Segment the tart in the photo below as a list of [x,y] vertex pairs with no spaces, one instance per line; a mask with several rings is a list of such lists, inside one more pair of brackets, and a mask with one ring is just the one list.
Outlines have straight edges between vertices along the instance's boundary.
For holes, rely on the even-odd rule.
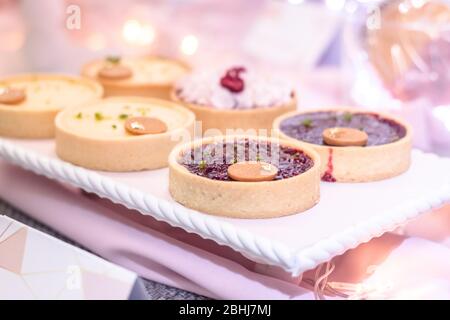
[[167,166],[168,156],[172,148],[183,138],[193,136],[194,114],[180,105],[163,100],[139,97],[111,97],[86,106],[65,110],[56,117],[56,153],[63,160],[84,167],[97,170],[122,172],[161,168]]
[[330,109],[289,113],[278,118],[274,122],[274,132],[280,137],[297,141],[303,146],[315,148],[321,158],[321,172],[322,180],[330,182],[363,182],[381,180],[398,175],[406,171],[410,165],[410,157],[412,141],[411,128],[408,124],[400,120],[384,114],[354,109]]
[[164,99],[169,99],[174,82],[184,75],[190,70],[188,66],[180,61],[167,59],[158,57],[128,57],[124,58],[116,57],[108,57],[102,60],[95,60],[85,65],[82,69],[82,75],[100,82],[103,86],[105,91],[105,96],[137,96],[152,97]]
[[103,94],[103,90],[100,85],[93,81],[79,77],[53,74],[27,74],[7,77],[0,79],[0,136],[5,136],[19,138],[52,138],[54,135],[54,118],[59,111],[66,108],[81,105],[101,98]]
[[287,141],[259,136],[228,136],[209,137],[178,146],[171,153],[169,159],[169,191],[174,199],[185,206],[208,214],[238,218],[268,218],[286,216],[304,211],[315,205],[319,200],[320,168],[320,157],[312,148],[304,147],[294,141]]
[[[172,100],[182,103],[195,113],[197,120],[201,122],[203,133],[207,136],[226,134],[261,134],[266,135],[270,132],[273,120],[279,115],[296,109],[297,103],[293,88],[282,80],[264,76],[250,71],[243,67],[235,67],[225,70],[191,73],[176,83],[175,89],[172,93]],[[235,130],[245,130],[240,132]]]

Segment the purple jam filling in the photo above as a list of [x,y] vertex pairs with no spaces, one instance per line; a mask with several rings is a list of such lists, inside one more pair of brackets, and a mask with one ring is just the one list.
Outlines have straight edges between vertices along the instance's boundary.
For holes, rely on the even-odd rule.
[[[279,180],[289,178],[303,173],[310,169],[314,164],[313,160],[302,151],[286,146],[281,146],[267,142],[262,143],[252,140],[246,139],[233,142],[223,142],[207,144],[190,150],[182,154],[179,163],[188,169],[191,173],[214,180],[231,181],[227,173],[228,167],[236,162],[247,161],[260,161],[273,164],[278,168],[278,172],[274,180]],[[273,152],[278,152],[278,156],[271,156]]]
[[353,128],[365,131],[368,136],[367,146],[373,146],[386,144],[394,142],[402,138],[406,135],[406,130],[404,126],[392,120],[384,118],[376,114],[368,113],[328,112],[314,112],[305,114],[301,114],[290,117],[281,122],[280,128],[283,133],[293,138],[317,145],[324,145],[322,137],[322,133],[324,129],[335,127],[346,127]]

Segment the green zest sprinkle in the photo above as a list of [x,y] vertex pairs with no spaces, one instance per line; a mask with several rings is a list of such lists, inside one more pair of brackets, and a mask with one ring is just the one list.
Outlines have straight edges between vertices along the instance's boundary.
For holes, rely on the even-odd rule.
[[120,114],[119,117],[120,120],[125,120],[130,116],[127,114]]
[[104,119],[104,116],[101,114],[103,113],[97,112],[95,114],[95,119],[98,121],[100,121]]
[[105,59],[108,63],[115,64],[119,64],[121,61],[121,57],[119,56],[109,56]]
[[138,110],[141,114],[142,116],[146,116],[148,111],[149,111],[148,109],[144,108],[139,108]]
[[259,161],[257,162],[261,161],[261,158],[259,154],[256,156],[256,161]]
[[311,119],[305,119],[302,121],[302,125],[307,128],[308,128],[312,127],[312,123],[313,124]]
[[199,163],[199,169],[204,170],[206,167],[206,162],[205,160],[201,160]]
[[351,121],[353,116],[352,113],[348,112],[345,112],[343,116],[343,118],[345,121],[349,122]]
[[77,119],[82,119],[83,115],[80,111],[75,117]]
[[117,125],[115,124],[113,124],[112,127],[113,129],[117,129]]

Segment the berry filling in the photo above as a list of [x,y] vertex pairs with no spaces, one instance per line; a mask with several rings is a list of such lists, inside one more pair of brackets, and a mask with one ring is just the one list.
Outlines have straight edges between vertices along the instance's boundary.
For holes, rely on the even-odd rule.
[[314,112],[305,114],[301,114],[288,118],[281,122],[280,126],[280,130],[287,135],[293,138],[317,145],[325,145],[322,134],[324,130],[328,128],[341,127],[352,128],[364,131],[368,135],[368,140],[366,146],[373,146],[386,144],[394,142],[402,138],[406,135],[406,128],[393,120],[384,118],[376,114],[367,113],[334,112],[326,111],[321,112]]
[[240,77],[240,73],[244,72],[247,70],[243,67],[235,67],[230,69],[229,69],[224,76],[220,79],[220,83],[222,87],[223,87],[234,93],[238,93],[243,91],[244,89],[244,80]]
[[281,146],[271,142],[242,139],[243,140],[226,141],[207,144],[192,149],[182,154],[179,163],[188,169],[191,173],[214,180],[227,181],[233,180],[228,175],[228,167],[236,163],[244,161],[259,161],[271,164],[278,168],[278,172],[273,180],[280,180],[296,176],[305,172],[311,168],[314,164],[313,160],[306,154],[302,151],[286,146]]

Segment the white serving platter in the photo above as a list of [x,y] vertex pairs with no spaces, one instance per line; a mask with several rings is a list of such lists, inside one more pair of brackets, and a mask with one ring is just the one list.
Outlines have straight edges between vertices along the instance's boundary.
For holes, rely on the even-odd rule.
[[377,182],[353,184],[321,183],[321,199],[319,204],[305,212],[291,216],[266,220],[236,219],[216,217],[188,209],[174,202],[168,191],[168,169],[131,173],[108,173],[84,169],[59,160],[54,153],[54,145],[52,140],[28,140],[0,139],[0,156],[10,162],[41,175],[77,186],[147,215],[151,215],[158,219],[234,249],[256,261],[278,266],[296,276],[358,245],[395,228],[420,214],[450,202],[450,159],[414,150],[412,157],[412,166],[406,173],[394,178]]

